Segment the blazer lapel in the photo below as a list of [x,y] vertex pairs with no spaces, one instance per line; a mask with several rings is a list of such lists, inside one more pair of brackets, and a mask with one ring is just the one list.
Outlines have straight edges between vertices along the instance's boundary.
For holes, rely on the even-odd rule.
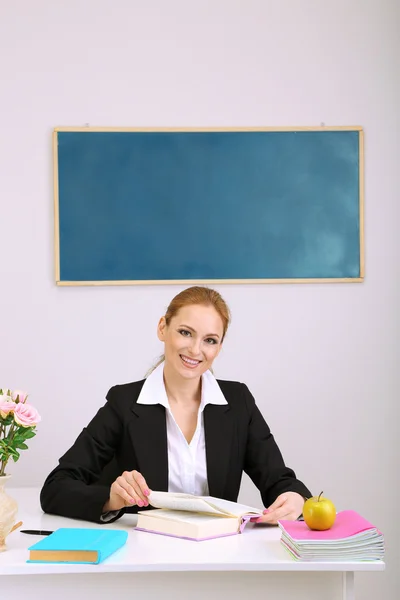
[[145,478],[150,488],[159,491],[168,491],[168,456],[166,423],[165,408],[161,405],[157,404],[153,405],[143,405],[134,403],[132,406],[132,418],[129,424],[129,431],[140,471]]
[[[128,426],[133,447],[140,471],[151,489],[161,491],[168,491],[168,454],[165,409],[162,405],[143,405],[134,403],[131,408],[132,418]],[[210,495],[217,497],[224,497],[225,485],[232,453],[233,425],[233,418],[229,405],[218,405],[208,404],[204,410],[204,420],[207,472],[209,491]]]
[[224,497],[225,485],[231,458],[233,427],[233,420],[229,405],[218,405],[208,404],[204,409],[204,421],[207,469],[207,474],[209,490],[210,495],[216,497]]

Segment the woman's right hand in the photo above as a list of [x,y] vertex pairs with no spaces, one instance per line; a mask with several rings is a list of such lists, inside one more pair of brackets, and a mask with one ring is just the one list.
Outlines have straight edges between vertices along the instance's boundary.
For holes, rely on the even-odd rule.
[[130,472],[126,471],[113,482],[110,489],[110,496],[103,508],[103,512],[114,511],[119,510],[125,507],[136,505],[140,507],[149,506],[148,498],[150,491],[144,478],[138,471],[134,470]]

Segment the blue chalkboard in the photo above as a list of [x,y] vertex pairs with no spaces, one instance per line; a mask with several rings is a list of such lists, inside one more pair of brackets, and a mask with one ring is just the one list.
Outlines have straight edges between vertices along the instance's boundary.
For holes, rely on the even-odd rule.
[[54,132],[56,208],[56,279],[58,284],[172,282],[324,280],[362,280],[362,129],[270,130],[103,130],[58,128]]

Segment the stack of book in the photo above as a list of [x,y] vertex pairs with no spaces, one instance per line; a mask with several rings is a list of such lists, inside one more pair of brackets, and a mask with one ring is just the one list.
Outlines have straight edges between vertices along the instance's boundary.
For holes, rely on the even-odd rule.
[[337,513],[335,523],[330,529],[323,531],[311,530],[304,521],[292,521],[282,520],[278,523],[282,533],[281,541],[284,546],[296,560],[307,561],[374,561],[384,559],[384,537],[380,531],[355,511],[348,510]]

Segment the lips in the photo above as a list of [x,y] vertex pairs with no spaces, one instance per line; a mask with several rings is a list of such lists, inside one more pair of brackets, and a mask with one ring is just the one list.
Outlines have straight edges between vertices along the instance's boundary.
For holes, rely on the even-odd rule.
[[201,362],[202,361],[191,359],[184,355],[180,355],[180,357],[185,366],[189,367],[190,368],[194,368],[198,366]]

